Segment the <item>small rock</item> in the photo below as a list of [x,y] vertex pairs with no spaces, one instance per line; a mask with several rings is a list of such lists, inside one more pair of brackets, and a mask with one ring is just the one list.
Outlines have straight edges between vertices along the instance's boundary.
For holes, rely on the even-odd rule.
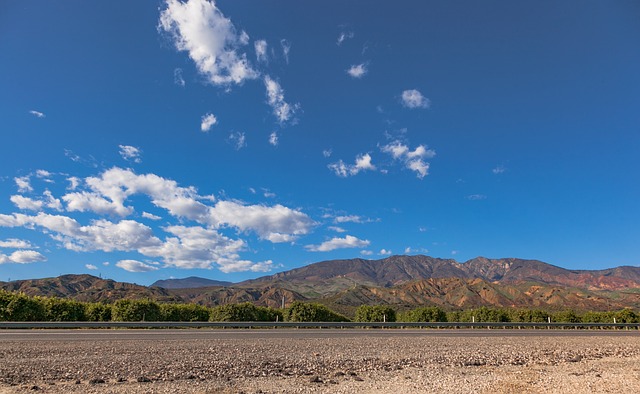
[[119,377],[117,380],[118,383],[122,383],[127,381],[127,379],[122,377]]
[[137,382],[142,383],[148,383],[153,381],[147,377],[143,376],[137,378]]
[[567,360],[569,362],[578,362],[582,360],[582,356],[580,355],[575,355],[575,356]]
[[89,381],[90,384],[104,384],[105,382],[105,380],[100,378],[94,378]]
[[310,377],[310,382],[313,383],[323,383],[323,381],[320,377],[316,375],[311,378]]
[[75,381],[76,386],[77,385],[81,384],[81,382],[79,379]]
[[353,379],[353,380],[361,382],[365,380],[364,379],[358,376],[354,376]]
[[40,390],[39,386],[35,385],[30,388],[30,389],[34,391]]

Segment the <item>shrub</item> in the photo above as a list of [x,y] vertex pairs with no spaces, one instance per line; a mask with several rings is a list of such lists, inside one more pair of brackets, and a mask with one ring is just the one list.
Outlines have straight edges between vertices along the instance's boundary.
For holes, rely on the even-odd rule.
[[14,294],[10,301],[6,305],[4,313],[7,321],[42,321],[46,320],[46,313],[43,301],[43,299],[39,297],[29,297],[21,293]]

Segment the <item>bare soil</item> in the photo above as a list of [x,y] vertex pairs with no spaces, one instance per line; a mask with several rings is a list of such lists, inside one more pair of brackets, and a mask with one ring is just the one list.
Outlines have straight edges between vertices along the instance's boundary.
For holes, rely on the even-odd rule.
[[547,393],[640,392],[640,336],[515,336],[463,337],[404,337],[390,336],[312,338],[280,338],[276,341],[267,341],[263,338],[206,339],[141,341],[132,340],[76,341],[0,341],[0,394],[34,392],[57,393],[415,393]]

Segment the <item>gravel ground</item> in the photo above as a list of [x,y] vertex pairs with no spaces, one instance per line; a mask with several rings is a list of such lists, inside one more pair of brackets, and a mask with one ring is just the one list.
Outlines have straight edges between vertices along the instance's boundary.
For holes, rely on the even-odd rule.
[[438,392],[467,393],[517,393],[522,392],[543,393],[640,392],[640,336],[617,337],[613,336],[441,337],[398,337],[392,333],[387,336],[314,338],[286,338],[271,342],[261,338],[168,340],[146,341],[133,340],[73,341],[0,341],[0,394],[35,392],[58,393],[375,393],[434,393]]

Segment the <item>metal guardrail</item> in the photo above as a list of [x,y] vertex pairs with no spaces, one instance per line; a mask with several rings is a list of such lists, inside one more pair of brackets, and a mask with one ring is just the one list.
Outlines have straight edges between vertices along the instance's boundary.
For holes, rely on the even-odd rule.
[[478,328],[501,328],[508,329],[528,328],[533,329],[537,328],[574,329],[604,328],[611,329],[640,329],[640,323],[537,323],[473,322],[349,322],[146,322],[139,322],[0,322],[0,329],[69,329],[136,328],[140,329],[183,328],[227,328],[231,329],[246,328],[335,328],[341,329],[356,328]]

